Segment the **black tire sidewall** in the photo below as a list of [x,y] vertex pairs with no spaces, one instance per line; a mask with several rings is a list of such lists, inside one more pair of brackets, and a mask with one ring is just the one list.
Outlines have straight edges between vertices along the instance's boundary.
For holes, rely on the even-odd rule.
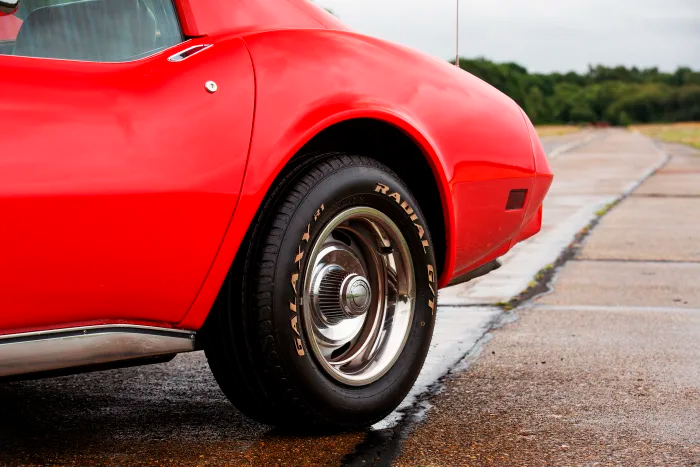
[[[296,208],[284,233],[275,269],[272,303],[273,313],[272,321],[278,360],[283,372],[287,374],[298,397],[303,398],[308,406],[321,417],[328,420],[341,420],[342,424],[355,425],[383,418],[400,403],[409,391],[417,378],[427,354],[433,332],[437,298],[435,261],[432,243],[426,224],[415,199],[404,184],[388,169],[370,160],[358,163],[356,158],[355,163],[335,169],[322,177],[319,182],[310,188]],[[390,370],[378,380],[368,386],[356,387],[345,385],[332,378],[317,361],[304,330],[302,303],[299,296],[302,292],[306,262],[315,241],[325,226],[339,213],[350,207],[367,206],[383,212],[398,226],[407,241],[413,261],[416,284],[416,296],[413,320],[410,333],[400,356]],[[299,274],[297,291],[292,285],[293,274]],[[291,323],[295,317],[296,331]],[[304,352],[298,351],[299,342]]]

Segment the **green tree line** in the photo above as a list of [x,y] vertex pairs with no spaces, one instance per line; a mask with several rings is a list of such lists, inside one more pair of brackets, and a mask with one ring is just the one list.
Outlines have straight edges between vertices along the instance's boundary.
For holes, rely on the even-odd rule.
[[655,68],[644,69],[619,67],[590,66],[586,73],[529,73],[527,69],[515,63],[495,63],[483,58],[472,59],[460,58],[460,67],[489,83],[514,99],[527,113],[534,123],[540,124],[557,123],[608,123],[614,125],[626,125],[636,123],[694,121],[700,120],[700,72],[681,66],[674,72],[663,72]]

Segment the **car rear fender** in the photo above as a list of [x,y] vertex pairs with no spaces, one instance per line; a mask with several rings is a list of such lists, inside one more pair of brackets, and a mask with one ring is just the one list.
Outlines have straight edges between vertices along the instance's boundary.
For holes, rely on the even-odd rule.
[[[387,108],[376,105],[362,107],[338,112],[332,105],[326,112],[316,109],[315,116],[299,116],[299,125],[303,125],[306,129],[289,135],[278,142],[280,149],[266,156],[259,151],[251,150],[240,199],[215,261],[199,294],[186,317],[177,327],[185,329],[199,329],[205,320],[248,229],[275,182],[293,158],[317,135],[336,124],[356,119],[374,119],[394,126],[402,130],[420,147],[433,170],[433,174],[440,190],[441,197],[446,223],[445,229],[448,245],[453,244],[454,226],[451,200],[448,183],[439,163],[439,157],[429,139],[411,122]],[[448,251],[444,271],[452,270],[451,260],[455,255]],[[444,280],[448,280],[449,272],[441,274],[440,284]],[[312,124],[310,119],[316,120]]]
[[339,122],[357,118],[378,119],[399,128],[412,138],[425,154],[439,187],[444,211],[447,251],[439,285],[445,287],[456,273],[461,274],[480,265],[484,258],[501,250],[506,251],[521,227],[524,210],[505,211],[506,199],[512,189],[531,188],[535,172],[531,140],[519,107],[509,98],[477,78],[441,60],[404,47],[349,32],[321,29],[254,32],[243,36],[252,57],[256,78],[256,112],[249,157],[239,202],[216,260],[188,315],[179,326],[195,329],[203,323],[249,226],[273,182],[296,153],[319,132]]

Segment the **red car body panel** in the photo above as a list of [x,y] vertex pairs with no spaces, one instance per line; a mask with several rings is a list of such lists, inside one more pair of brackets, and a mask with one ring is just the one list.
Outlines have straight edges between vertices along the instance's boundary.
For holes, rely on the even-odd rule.
[[[215,53],[203,52],[193,59],[177,63],[167,62],[167,52],[134,63],[114,64],[71,62],[0,55],[1,87],[15,91],[0,98],[0,115],[12,116],[13,131],[3,138],[0,159],[0,242],[4,246],[0,265],[0,329],[44,327],[48,325],[99,319],[115,319],[180,322],[192,303],[215,256],[237,202],[248,151],[254,112],[254,75],[248,51],[241,39],[218,42]],[[214,78],[221,87],[215,98],[204,90],[204,82]]]
[[[0,55],[0,87],[17,90],[0,101],[0,114],[11,115],[16,129],[4,136],[0,158],[0,219],[11,228],[0,231],[0,244],[13,246],[0,266],[1,332],[118,320],[200,329],[251,222],[278,174],[295,154],[320,131],[342,121],[357,118],[378,119],[399,128],[419,146],[434,171],[425,180],[440,187],[446,234],[447,249],[440,285],[505,253],[513,245],[540,230],[541,204],[553,177],[531,124],[513,100],[469,74],[438,59],[390,43],[349,32],[335,18],[303,0],[253,1],[181,0],[176,3],[184,33],[194,39],[153,56],[130,63],[84,63]],[[214,45],[183,62],[169,63],[166,57],[199,42]],[[523,209],[505,210],[510,190],[529,190]],[[219,83],[216,95],[205,92],[204,83],[210,79]]]

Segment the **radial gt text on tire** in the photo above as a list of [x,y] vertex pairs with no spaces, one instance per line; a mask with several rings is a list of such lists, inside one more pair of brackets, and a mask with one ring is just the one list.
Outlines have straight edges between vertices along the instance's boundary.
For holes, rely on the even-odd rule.
[[387,416],[404,399],[417,378],[427,354],[434,326],[437,295],[437,275],[432,239],[415,197],[391,170],[375,160],[361,156],[333,153],[304,158],[278,183],[258,215],[222,289],[206,327],[206,354],[215,376],[225,393],[244,414],[267,424],[299,428],[346,429],[369,425]]

